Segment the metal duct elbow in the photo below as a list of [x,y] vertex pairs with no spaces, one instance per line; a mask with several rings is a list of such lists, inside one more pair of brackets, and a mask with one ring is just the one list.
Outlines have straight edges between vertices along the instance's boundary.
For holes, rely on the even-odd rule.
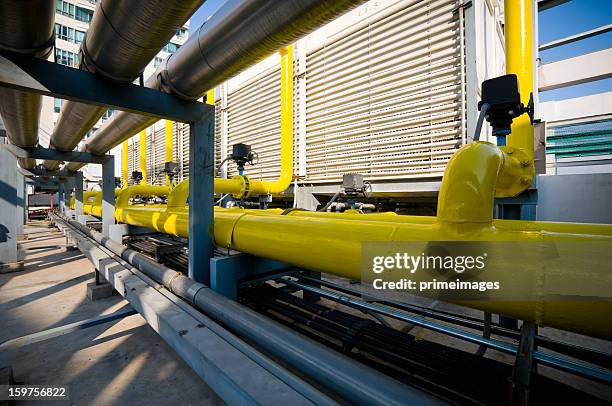
[[[0,27],[0,49],[6,51],[29,55],[40,58],[47,58],[52,49],[54,42],[54,22],[55,12],[53,0],[0,0],[0,16],[2,16],[2,23]],[[31,147],[38,145],[38,126],[42,100],[41,96],[20,91],[0,87],[0,113],[5,125],[9,142],[20,147]],[[33,159],[19,159],[20,165],[25,168],[32,168],[37,162]]]
[[[80,69],[99,74],[108,79],[122,83],[128,83],[137,78],[162,47],[166,45],[176,32],[200,6],[204,0],[156,0],[148,1],[146,7],[137,2],[114,0],[105,0],[98,2],[93,19],[79,53],[81,63]],[[59,150],[66,151],[73,150],[104,113],[107,108],[69,101],[65,101],[51,138],[51,146]],[[44,166],[56,167],[57,163],[48,160]]]

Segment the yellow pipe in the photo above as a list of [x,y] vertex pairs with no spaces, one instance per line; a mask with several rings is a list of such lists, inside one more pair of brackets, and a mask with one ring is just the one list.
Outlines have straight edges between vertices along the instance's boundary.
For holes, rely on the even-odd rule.
[[[534,89],[533,85],[534,77],[533,31],[532,22],[532,0],[514,0],[504,2],[505,28],[506,74],[517,74],[522,104],[526,106]],[[528,188],[532,184],[535,174],[534,163],[534,130],[528,115],[524,114],[512,121],[511,133],[507,138],[507,146],[500,148],[515,160],[512,176],[504,182],[504,186],[497,187],[496,197],[509,197],[517,195]]]
[[[98,217],[102,216],[102,191],[87,191],[83,193],[83,210],[84,214],[86,214]],[[115,189],[115,197],[119,194],[122,189]]]
[[[157,196],[164,197],[169,195],[172,189],[168,186],[140,185],[133,185],[121,190],[116,196],[117,196],[115,203],[115,217],[119,222],[122,217],[123,210],[129,206],[130,199],[136,196]],[[166,205],[138,205],[139,209],[154,207],[159,210],[166,210]]]
[[[286,262],[296,266],[322,271],[353,279],[360,279],[361,245],[363,241],[523,241],[561,241],[565,240],[588,241],[612,240],[609,228],[606,235],[592,235],[516,230],[506,230],[488,226],[471,228],[460,233],[454,226],[448,228],[439,222],[428,224],[418,224],[373,220],[353,221],[340,218],[308,218],[295,215],[283,215],[239,208],[225,209],[217,208],[215,213],[214,241],[219,245],[254,255]],[[509,315],[526,320],[534,320],[540,324],[579,332],[602,337],[609,337],[612,332],[612,320],[608,316],[611,309],[609,301],[577,301],[537,301],[481,301],[457,302],[468,306]],[[175,209],[141,208],[127,208],[121,212],[120,221],[184,237],[188,237],[188,211],[179,207]],[[531,276],[513,264],[511,269],[489,270],[489,279],[515,277],[518,284],[521,280],[530,280]],[[562,225],[571,228],[572,224]]]
[[[173,132],[172,127],[173,123],[169,120],[165,120],[165,162],[167,163],[173,161]],[[170,185],[170,179],[168,175],[166,175],[166,185]]]
[[281,164],[280,173],[278,179],[272,182],[266,181],[251,181],[251,187],[250,194],[255,195],[279,194],[286,190],[290,185],[293,177],[293,46],[289,46],[280,50],[281,62]]
[[121,174],[121,178],[122,188],[124,188],[128,186],[129,177],[128,172],[128,161],[129,145],[128,140],[125,140],[122,144],[122,159]]
[[[276,181],[254,181],[245,176],[236,175],[230,179],[218,178],[214,178],[214,191],[217,193],[228,193],[238,198],[260,195],[275,194],[279,194],[286,190],[290,185],[293,177],[293,92],[292,88],[293,72],[292,46],[280,50],[281,58],[281,169],[279,177]],[[214,104],[214,91],[210,90],[207,94],[207,103]]]
[[140,160],[140,171],[142,174],[142,179],[140,183],[143,184],[147,184],[147,146],[146,129],[140,132],[139,140]]
[[[361,245],[363,241],[564,241],[612,241],[612,227],[580,224],[510,221],[502,222],[491,219],[495,189],[507,163],[506,155],[494,144],[477,142],[462,147],[449,162],[442,184],[438,206],[438,217],[433,220],[418,216],[418,222],[399,221],[404,217],[386,214],[364,215],[353,211],[340,216],[332,213],[306,214],[297,210],[284,215],[277,210],[266,211],[246,210],[239,208],[215,210],[214,238],[218,245],[254,255],[286,262],[296,266],[330,273],[353,279],[360,279]],[[605,337],[612,335],[612,319],[608,318],[611,302],[577,301],[536,301],[480,301],[458,302],[475,308],[492,311],[554,327]],[[188,194],[188,182],[182,182],[174,196],[170,195],[167,209],[127,207],[116,217],[118,221],[150,228],[166,233],[184,237],[188,237],[188,212],[185,205]],[[514,265],[512,269],[493,269],[488,276],[494,279],[512,277],[518,281],[531,280],[532,272],[522,272]],[[591,318],[585,319],[580,311],[589,312]],[[350,220],[360,216],[365,218],[361,221]]]
[[[281,60],[281,149],[280,153],[281,167],[278,179],[274,181],[254,181],[245,176],[235,176],[231,179],[227,179],[215,178],[215,193],[229,193],[238,198],[260,195],[266,195],[271,194],[276,195],[281,193],[289,187],[293,178],[293,46],[289,46],[280,50]],[[207,100],[214,100],[214,96],[209,98],[207,94]]]

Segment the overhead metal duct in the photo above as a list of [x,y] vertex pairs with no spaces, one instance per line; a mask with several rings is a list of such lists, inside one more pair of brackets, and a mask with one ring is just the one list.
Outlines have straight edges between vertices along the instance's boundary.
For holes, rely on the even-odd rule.
[[[2,21],[0,25],[0,49],[46,59],[52,49],[55,37],[54,32],[55,9],[53,0],[0,0],[0,14]],[[42,96],[5,88],[0,88],[0,113],[3,119],[9,141],[13,144],[22,147],[31,147],[38,145],[38,126],[42,102]],[[33,167],[37,162],[33,159],[19,159],[20,166],[28,169]]]
[[[360,4],[366,0],[230,0],[222,7],[174,54],[146,82],[147,87],[158,89],[189,99],[196,99],[209,89],[219,84],[281,48],[290,44],[319,27]],[[116,114],[87,141],[85,150],[98,154],[104,153],[139,131],[154,123],[158,119],[131,113],[120,112]],[[80,168],[82,164],[74,163],[67,166],[71,171]]]
[[[108,79],[122,83],[130,83],[141,74],[149,62],[172,37],[176,32],[205,0],[149,0],[145,8],[137,2],[129,2],[118,0],[104,0],[98,2],[93,19],[79,53],[80,69],[99,74]],[[72,151],[104,113],[107,108],[69,101],[65,101],[52,134],[50,146],[62,151]],[[51,171],[59,167],[58,161],[45,161],[45,167]]]

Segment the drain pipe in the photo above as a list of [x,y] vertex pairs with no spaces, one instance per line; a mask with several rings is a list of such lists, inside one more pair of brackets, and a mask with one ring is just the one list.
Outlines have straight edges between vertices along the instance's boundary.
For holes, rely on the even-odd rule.
[[239,336],[245,337],[318,383],[332,390],[352,403],[363,405],[395,405],[416,404],[423,405],[442,404],[442,401],[417,389],[401,383],[319,344],[244,306],[217,293],[205,285],[195,282],[179,272],[170,269],[75,221],[63,218],[62,221],[94,240],[157,282]]
[[[54,29],[55,13],[54,0],[2,0],[0,4],[0,15],[2,19],[0,26],[0,50],[22,54],[44,59],[48,57],[52,50],[55,39]],[[19,147],[35,147],[38,143],[38,128],[43,96],[6,88],[0,88],[0,113],[5,126],[9,142]],[[19,158],[20,166],[26,169],[32,169],[36,164],[36,160],[31,158]]]
[[139,168],[142,175],[142,178],[140,182],[141,185],[147,185],[147,141],[146,128],[139,132],[139,154],[140,164]]
[[128,171],[128,163],[129,145],[128,140],[123,141],[122,150],[122,156],[121,175],[122,189],[127,187],[129,182]]

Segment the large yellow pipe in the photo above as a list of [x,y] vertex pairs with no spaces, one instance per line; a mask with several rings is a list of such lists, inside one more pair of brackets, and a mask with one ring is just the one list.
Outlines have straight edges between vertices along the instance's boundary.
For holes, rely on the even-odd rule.
[[[463,147],[453,156],[443,179],[438,206],[439,217],[432,219],[420,216],[398,216],[391,214],[379,214],[365,215],[352,212],[347,214],[290,212],[283,216],[279,210],[261,211],[236,208],[215,210],[214,237],[218,245],[254,255],[286,262],[296,266],[322,271],[354,279],[360,279],[361,243],[367,241],[612,241],[612,226],[556,223],[492,220],[492,205],[499,174],[504,168],[504,153],[494,144],[478,142]],[[534,302],[472,301],[464,304],[484,310],[496,312],[554,327],[605,337],[612,335],[612,320],[607,316],[611,302],[601,301],[560,301]],[[170,194],[167,209],[127,207],[116,216],[118,221],[150,228],[163,232],[184,237],[188,237],[188,211],[185,205],[188,194],[188,183],[184,182],[176,188],[176,194]],[[488,276],[494,279],[508,277],[508,269],[492,269]],[[514,268],[517,280],[529,279],[532,275]],[[587,312],[589,319],[580,312]]]
[[146,129],[140,132],[139,139],[140,161],[140,172],[142,173],[142,177],[141,184],[147,184],[147,146]]
[[122,159],[121,178],[122,188],[124,188],[128,186],[129,177],[128,172],[128,163],[129,145],[128,140],[125,140],[122,144]]
[[[102,191],[87,191],[83,193],[83,210],[84,214],[86,214],[98,217],[102,216]],[[122,189],[115,189],[115,196],[117,196]]]
[[[506,74],[517,74],[522,104],[526,106],[534,89],[534,64],[533,41],[533,9],[532,0],[514,0],[504,2],[505,30]],[[532,183],[535,175],[534,160],[534,130],[528,115],[524,114],[512,121],[511,133],[507,138],[507,146],[500,148],[516,161],[514,173],[506,186],[497,190],[496,197],[509,197],[517,195],[528,188]]]

